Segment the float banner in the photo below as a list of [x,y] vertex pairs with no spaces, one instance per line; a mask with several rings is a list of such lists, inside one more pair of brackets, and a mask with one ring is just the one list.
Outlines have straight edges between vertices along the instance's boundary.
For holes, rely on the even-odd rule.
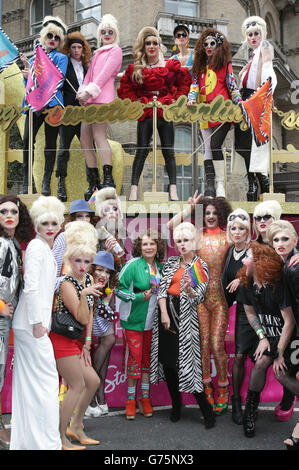
[[0,26],[0,73],[10,65],[16,61],[18,59],[19,55],[19,51],[17,48],[2,29]]
[[252,132],[253,137],[257,146],[260,146],[268,142],[271,132],[271,128],[272,96],[272,81],[270,76],[263,85],[247,100],[240,103],[246,121]]
[[41,44],[38,43],[35,48],[35,56],[29,71],[26,89],[25,98],[29,108],[33,111],[40,111],[50,102],[64,80],[64,75],[54,63]]

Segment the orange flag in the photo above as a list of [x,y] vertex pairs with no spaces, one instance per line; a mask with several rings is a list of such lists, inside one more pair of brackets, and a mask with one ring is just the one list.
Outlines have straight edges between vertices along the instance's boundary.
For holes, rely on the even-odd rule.
[[264,84],[245,101],[242,101],[240,104],[246,121],[251,130],[257,146],[261,146],[269,141],[271,130],[271,123],[272,101],[273,101],[272,94],[272,81],[270,76]]

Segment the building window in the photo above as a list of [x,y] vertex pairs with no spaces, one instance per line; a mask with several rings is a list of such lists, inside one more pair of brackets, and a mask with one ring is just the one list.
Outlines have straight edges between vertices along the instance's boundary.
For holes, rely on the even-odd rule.
[[83,19],[92,17],[99,21],[100,23],[101,17],[101,1],[95,0],[76,0],[76,21],[78,21],[83,20]]
[[165,11],[169,13],[172,13],[183,16],[198,17],[198,13],[199,1],[197,0],[165,0]]
[[41,30],[43,18],[48,15],[52,15],[52,8],[48,0],[33,0],[31,4],[30,12],[31,24],[31,34],[36,34]]

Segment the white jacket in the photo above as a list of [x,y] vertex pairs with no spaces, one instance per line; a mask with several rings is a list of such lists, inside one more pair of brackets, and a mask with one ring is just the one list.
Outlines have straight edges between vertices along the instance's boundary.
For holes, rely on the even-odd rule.
[[53,299],[55,286],[57,265],[50,248],[46,241],[41,237],[38,234],[35,239],[30,242],[26,250],[24,260],[24,288],[20,296],[18,305],[14,313],[12,325],[14,329],[24,329],[32,332],[33,324],[42,323],[44,327],[50,329]]

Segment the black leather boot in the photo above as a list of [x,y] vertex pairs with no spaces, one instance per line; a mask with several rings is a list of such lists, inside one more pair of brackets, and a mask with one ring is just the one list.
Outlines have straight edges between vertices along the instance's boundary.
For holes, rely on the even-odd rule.
[[261,194],[265,193],[269,193],[269,180],[268,176],[266,176],[261,173],[256,173],[256,176],[260,185],[260,192]]
[[216,195],[215,184],[215,172],[214,167],[213,160],[204,160],[204,166],[206,183],[205,187],[204,196],[207,197],[213,197],[213,199]]
[[257,416],[257,409],[259,404],[260,394],[261,393],[249,390],[248,391],[243,419],[243,426],[244,432],[246,437],[253,437],[255,434],[255,423]]
[[164,373],[166,380],[167,386],[171,397],[172,403],[172,409],[170,417],[171,422],[178,422],[181,416],[181,398],[178,386],[178,379],[177,372],[173,369],[164,367]]
[[114,180],[112,174],[112,166],[110,165],[103,165],[103,169],[104,177],[103,187],[111,187],[115,188],[115,185]]
[[201,411],[204,418],[204,424],[206,429],[209,429],[215,426],[216,417],[212,407],[208,401],[206,397],[206,396],[205,392],[197,393],[199,392],[194,392],[193,394],[197,401]]
[[41,190],[42,195],[46,196],[50,196],[51,194],[51,186],[50,188],[51,182],[51,175],[53,174],[46,172],[48,173],[44,173],[44,175],[42,183],[42,192]]
[[233,395],[231,396],[232,410],[232,418],[233,422],[239,425],[242,425],[243,421],[243,417],[241,405],[241,397],[238,395]]
[[65,178],[61,176],[60,175],[58,182],[58,191],[57,195],[59,199],[63,202],[66,202],[67,200],[67,196],[65,182]]
[[248,184],[247,201],[257,201],[258,199],[258,188],[256,180],[254,173],[250,173],[250,171],[247,176],[248,176]]
[[88,190],[84,192],[84,197],[87,202],[91,197],[95,190],[97,189],[99,190],[103,188],[103,184],[100,179],[98,168],[92,168],[86,167],[87,180],[89,184]]

